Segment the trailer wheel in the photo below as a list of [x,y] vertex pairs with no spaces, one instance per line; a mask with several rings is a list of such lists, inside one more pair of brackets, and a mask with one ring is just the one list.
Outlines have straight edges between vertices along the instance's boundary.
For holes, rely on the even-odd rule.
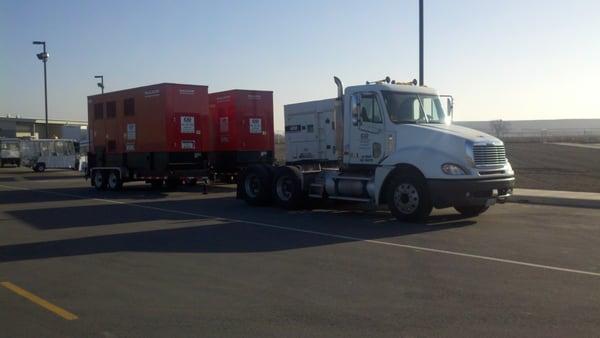
[[166,181],[166,183],[167,189],[171,190],[175,190],[181,185],[182,181],[178,178],[168,178]]
[[483,213],[489,209],[490,208],[484,205],[477,206],[455,206],[454,208],[461,214],[466,217],[474,217],[479,215]]
[[95,170],[92,175],[92,182],[94,187],[98,190],[105,190],[106,188],[106,175],[100,170]]
[[37,172],[44,172],[46,168],[46,167],[45,163],[37,163],[34,168],[33,170]]
[[302,186],[301,172],[298,168],[289,166],[276,168],[272,189],[272,195],[279,206],[288,209],[296,209],[301,208],[306,200],[306,197],[303,191]]
[[424,220],[431,212],[433,206],[428,189],[425,182],[421,178],[404,174],[400,174],[391,180],[387,193],[387,201],[390,212],[400,221],[406,221],[419,222]]
[[118,173],[118,172],[113,170],[109,173],[108,178],[107,184],[109,189],[115,191],[121,190],[123,182]]
[[152,188],[155,189],[161,189],[163,186],[164,181],[162,180],[151,180],[150,183]]
[[240,194],[243,199],[250,205],[262,206],[270,203],[272,198],[271,193],[271,186],[273,175],[272,170],[268,167],[264,165],[252,165],[245,169],[242,173],[238,183]]

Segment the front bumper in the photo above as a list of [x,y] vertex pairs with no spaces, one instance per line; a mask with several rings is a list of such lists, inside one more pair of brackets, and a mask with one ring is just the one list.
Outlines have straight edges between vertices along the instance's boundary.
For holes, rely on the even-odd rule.
[[433,203],[436,208],[444,208],[454,206],[459,206],[482,205],[492,199],[503,201],[512,194],[515,181],[514,176],[510,177],[489,179],[463,179],[457,180],[431,179],[427,181],[430,190]]

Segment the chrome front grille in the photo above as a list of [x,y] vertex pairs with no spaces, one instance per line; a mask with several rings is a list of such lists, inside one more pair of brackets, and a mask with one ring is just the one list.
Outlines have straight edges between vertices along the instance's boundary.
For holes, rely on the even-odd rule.
[[475,165],[477,167],[500,166],[504,165],[506,162],[506,154],[504,145],[473,145],[473,153]]

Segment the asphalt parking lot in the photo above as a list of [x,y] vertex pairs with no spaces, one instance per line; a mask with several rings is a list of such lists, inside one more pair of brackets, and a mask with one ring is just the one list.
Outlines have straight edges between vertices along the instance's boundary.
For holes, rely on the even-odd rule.
[[0,337],[126,337],[243,336],[273,337],[290,336],[596,336],[600,329],[600,210],[507,203],[493,207],[489,212],[475,219],[463,219],[451,209],[436,211],[427,224],[399,224],[387,212],[331,207],[309,211],[287,211],[274,208],[252,208],[235,199],[233,186],[211,187],[205,196],[200,187],[186,187],[178,191],[154,190],[143,184],[126,185],[123,192],[97,192],[73,171],[59,171],[35,174],[24,169],[0,168]]

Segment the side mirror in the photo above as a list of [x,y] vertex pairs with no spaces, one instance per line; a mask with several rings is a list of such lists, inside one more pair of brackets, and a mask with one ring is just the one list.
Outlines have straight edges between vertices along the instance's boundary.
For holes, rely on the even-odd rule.
[[451,122],[453,119],[453,118],[454,98],[450,95],[440,95],[440,97],[442,97],[446,99],[447,110],[447,115]]

